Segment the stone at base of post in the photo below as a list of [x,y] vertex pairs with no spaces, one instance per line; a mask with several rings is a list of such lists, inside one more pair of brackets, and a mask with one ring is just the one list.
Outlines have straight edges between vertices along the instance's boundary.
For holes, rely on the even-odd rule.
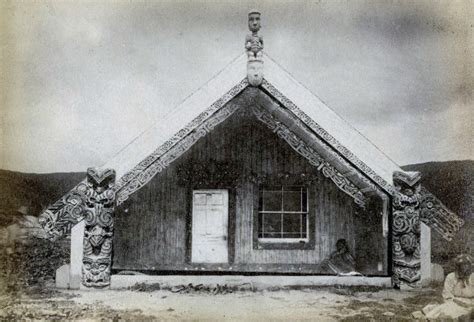
[[420,252],[421,268],[421,285],[426,286],[430,284],[432,280],[432,274],[431,269],[432,271],[431,256],[431,230],[428,226],[421,222],[420,246],[421,250]]
[[70,260],[69,264],[64,265],[60,267],[56,270],[55,279],[55,284],[57,288],[68,289],[80,289],[81,282],[82,278],[82,267],[83,249],[83,245],[85,222],[81,221],[75,225],[71,228],[70,247]]
[[67,289],[71,288],[70,285],[70,264],[60,266],[56,271],[55,274],[55,284],[56,288],[65,289]]
[[82,267],[83,249],[83,245],[85,226],[85,221],[83,220],[71,228],[71,234],[70,257],[70,289],[79,289],[81,284],[82,278]]

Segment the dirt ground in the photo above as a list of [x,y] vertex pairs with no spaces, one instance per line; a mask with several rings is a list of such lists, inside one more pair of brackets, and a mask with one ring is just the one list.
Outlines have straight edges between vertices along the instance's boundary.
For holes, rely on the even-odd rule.
[[50,285],[41,289],[31,290],[31,292],[11,293],[0,296],[0,319],[16,320],[21,319],[70,319],[93,320],[111,319],[140,320],[194,320],[217,321],[233,320],[260,321],[264,319],[288,321],[289,320],[315,320],[322,321],[345,320],[350,321],[365,320],[411,320],[413,311],[421,310],[427,303],[441,303],[440,289],[430,289],[403,291],[383,289],[337,288],[336,287],[263,290],[242,289],[236,290],[227,289],[205,288],[188,288],[158,289],[160,287],[145,289],[139,287],[132,290],[57,291]]
[[365,287],[351,288],[334,287],[278,289],[257,290],[248,285],[233,287],[210,285],[177,286],[165,289],[159,285],[137,285],[129,290],[61,291],[54,288],[54,273],[56,268],[67,262],[69,257],[67,245],[35,239],[26,246],[17,247],[15,253],[8,255],[4,252],[0,252],[0,320],[27,320],[31,319],[44,320],[120,320],[198,320],[219,321],[230,320],[261,321],[265,319],[286,321],[293,320],[410,320],[412,312],[420,310],[429,303],[441,303],[441,289],[437,288],[419,290],[403,291]]

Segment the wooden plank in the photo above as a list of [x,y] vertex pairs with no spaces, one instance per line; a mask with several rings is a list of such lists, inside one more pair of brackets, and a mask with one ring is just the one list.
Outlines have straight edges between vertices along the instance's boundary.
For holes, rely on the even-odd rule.
[[[328,275],[327,272],[321,270],[319,264],[268,264],[264,263],[250,264],[209,264],[189,263],[172,265],[168,265],[157,263],[153,263],[139,270],[132,265],[130,266],[116,266],[113,273],[115,274],[121,271],[139,271],[148,274],[167,274],[171,272],[178,274],[190,274],[217,273],[221,272],[232,273],[254,273],[263,274],[267,273],[290,274],[294,275],[299,274],[319,275],[321,274]],[[367,274],[366,276],[387,276],[387,274]]]
[[[192,220],[190,219],[191,191],[198,188],[215,189],[227,189],[235,191],[235,197],[234,222],[229,219],[229,258],[233,258],[234,265],[268,265],[304,265],[317,265],[335,249],[335,244],[338,238],[345,238],[354,252],[357,245],[354,231],[355,224],[354,211],[357,207],[352,200],[337,188],[330,179],[326,178],[275,134],[250,115],[241,113],[233,116],[215,128],[211,134],[201,139],[179,159],[159,174],[121,206],[117,216],[114,257],[114,268],[123,267],[138,269],[165,267],[181,268],[190,266]],[[195,182],[181,182],[179,176],[179,166],[194,164],[211,166],[216,161],[225,161],[238,166],[243,179],[252,174],[261,179],[266,177],[271,182],[285,182],[302,183],[300,173],[315,173],[313,180],[307,189],[310,200],[309,214],[312,227],[311,238],[314,242],[312,249],[260,249],[254,247],[255,221],[255,205],[254,194],[258,192],[258,184],[243,181],[231,186],[226,186],[221,182],[209,182],[202,186]],[[281,175],[288,175],[290,179],[284,179]]]

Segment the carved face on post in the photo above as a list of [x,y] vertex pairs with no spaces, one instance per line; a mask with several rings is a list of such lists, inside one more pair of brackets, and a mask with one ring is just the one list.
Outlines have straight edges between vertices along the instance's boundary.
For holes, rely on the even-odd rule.
[[104,287],[110,284],[112,242],[113,230],[113,217],[115,197],[115,193],[113,189],[115,178],[115,171],[111,169],[102,170],[93,168],[89,168],[87,172],[86,207],[84,211],[84,217],[86,224],[84,234],[82,275],[82,284],[88,287]]
[[419,172],[409,172],[395,171],[393,175],[393,182],[398,191],[402,194],[410,197],[414,195],[419,192],[420,188],[420,183],[419,183],[421,176]]
[[414,233],[408,233],[410,234],[405,234],[400,237],[400,244],[401,248],[406,256],[412,256],[415,252],[418,246],[418,242],[417,237]]
[[420,210],[420,182],[421,176],[419,172],[413,172],[395,171],[393,174],[393,183],[399,193],[395,195],[392,201],[393,218],[392,225],[392,237],[393,283],[398,286],[402,283],[406,283],[410,284],[417,283],[420,279],[420,224],[419,220]]
[[258,86],[262,84],[263,78],[263,62],[258,60],[253,60],[255,61],[249,61],[247,65],[247,76],[249,83],[253,86]]
[[98,226],[94,226],[90,229],[85,230],[85,236],[89,241],[91,245],[93,248],[97,248],[101,247],[104,242],[105,238],[109,237],[110,233],[108,233],[103,227],[96,225]]
[[394,183],[396,187],[399,191],[402,194],[410,197],[414,195],[416,191],[415,192],[416,187],[413,187],[404,182],[400,181],[396,182],[394,182]]
[[248,22],[249,30],[253,32],[253,33],[257,33],[260,29],[261,28],[260,17],[260,13],[256,11],[251,11],[248,16]]
[[106,169],[105,171],[101,172],[94,168],[87,168],[87,178],[88,182],[93,188],[96,192],[100,194],[106,190],[111,188],[115,180],[115,171],[110,169]]
[[92,256],[83,256],[83,283],[85,286],[102,287],[110,285],[110,279],[111,259],[107,257],[103,257],[91,255]]

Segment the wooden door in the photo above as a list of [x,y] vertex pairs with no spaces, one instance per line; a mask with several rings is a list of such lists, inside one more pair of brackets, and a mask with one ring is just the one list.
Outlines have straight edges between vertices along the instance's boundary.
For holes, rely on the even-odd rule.
[[194,190],[193,195],[192,220],[192,262],[197,263],[228,263],[228,244],[227,240],[228,230],[228,190]]

